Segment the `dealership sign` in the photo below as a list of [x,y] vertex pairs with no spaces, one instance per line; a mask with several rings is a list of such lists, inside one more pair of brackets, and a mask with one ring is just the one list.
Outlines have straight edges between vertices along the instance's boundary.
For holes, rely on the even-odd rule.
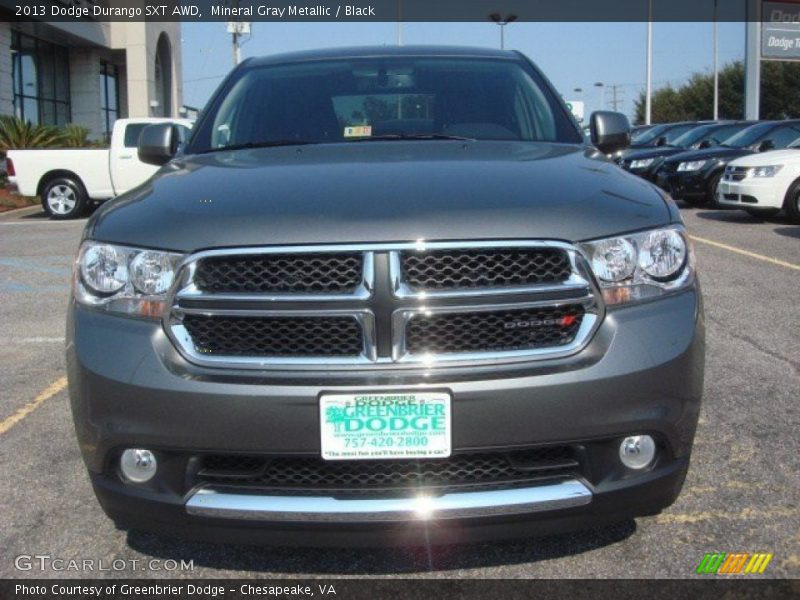
[[800,60],[800,4],[781,2],[762,2],[762,35],[761,52],[762,58],[771,59],[795,59]]

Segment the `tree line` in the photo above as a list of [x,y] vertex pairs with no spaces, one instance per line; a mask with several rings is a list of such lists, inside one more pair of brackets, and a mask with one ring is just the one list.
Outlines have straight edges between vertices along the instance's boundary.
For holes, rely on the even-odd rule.
[[[655,91],[652,97],[652,123],[662,122],[707,120],[713,118],[713,74],[695,72],[688,82],[676,88],[668,85]],[[761,88],[760,113],[762,119],[780,119],[800,117],[800,63],[764,61],[761,66]],[[745,76],[743,62],[737,61],[724,66],[719,73],[719,119],[744,119],[744,94]],[[645,93],[641,92],[635,103],[635,123],[643,123],[645,115]]]

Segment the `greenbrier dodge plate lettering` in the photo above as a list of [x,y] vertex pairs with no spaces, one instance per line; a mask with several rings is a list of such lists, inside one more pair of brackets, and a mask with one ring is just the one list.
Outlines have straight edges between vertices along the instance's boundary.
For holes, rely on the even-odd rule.
[[445,458],[451,455],[451,427],[450,394],[443,392],[422,392],[418,393],[376,394],[323,394],[320,398],[320,416],[322,457],[327,460],[350,460],[406,458]]

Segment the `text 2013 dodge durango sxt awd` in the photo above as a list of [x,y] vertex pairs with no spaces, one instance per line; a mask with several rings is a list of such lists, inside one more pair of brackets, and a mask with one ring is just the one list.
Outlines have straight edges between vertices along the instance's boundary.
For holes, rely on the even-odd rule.
[[627,118],[605,111],[593,115],[590,147],[553,88],[531,62],[517,53],[482,49],[403,47],[306,52],[245,61],[230,74],[210,101],[183,149],[171,124],[149,125],[138,142],[141,159],[164,166],[150,181],[103,206],[88,222],[76,262],[68,325],[67,353],[72,407],[80,446],[99,502],[117,525],[219,540],[312,544],[452,542],[563,530],[657,513],[677,498],[687,470],[700,407],[704,364],[703,317],[694,261],[678,211],[667,195],[603,158],[629,143]]

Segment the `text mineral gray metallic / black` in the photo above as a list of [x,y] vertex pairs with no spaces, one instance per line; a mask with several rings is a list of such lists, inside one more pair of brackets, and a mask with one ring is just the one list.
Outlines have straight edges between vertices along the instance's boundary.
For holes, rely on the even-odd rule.
[[96,495],[107,514],[122,528],[140,528],[214,540],[323,545],[442,543],[537,534],[656,514],[676,500],[688,468],[703,387],[704,343],[702,304],[692,251],[678,211],[664,191],[621,170],[604,157],[629,144],[629,126],[625,116],[604,111],[591,116],[591,146],[542,72],[519,53],[484,49],[407,46],[301,52],[244,61],[224,80],[207,105],[184,148],[172,124],[150,125],[138,139],[140,160],[163,166],[151,180],[101,207],[88,222],[76,260],[67,329],[69,387],[77,436]]

